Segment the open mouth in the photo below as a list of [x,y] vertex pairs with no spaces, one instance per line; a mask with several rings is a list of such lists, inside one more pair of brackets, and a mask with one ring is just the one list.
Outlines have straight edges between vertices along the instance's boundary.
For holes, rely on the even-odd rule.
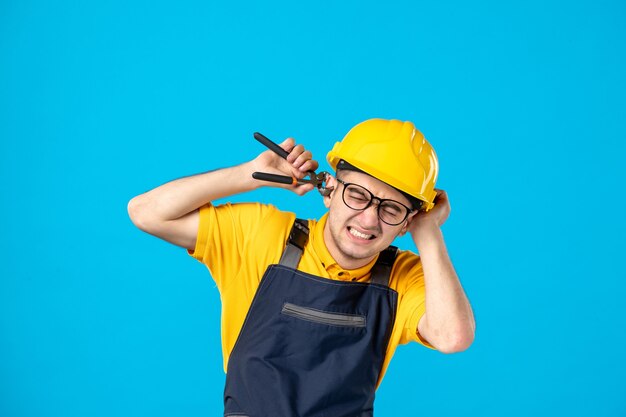
[[371,240],[377,237],[373,234],[366,234],[359,231],[352,227],[348,227],[348,232],[353,236],[359,239],[366,240]]

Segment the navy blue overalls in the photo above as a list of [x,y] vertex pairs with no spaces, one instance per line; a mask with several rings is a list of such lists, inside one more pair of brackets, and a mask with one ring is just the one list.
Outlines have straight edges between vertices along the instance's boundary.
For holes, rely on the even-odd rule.
[[260,283],[237,341],[229,358],[224,396],[225,416],[268,417],[372,417],[376,385],[380,374],[395,318],[397,302],[397,292],[389,288],[388,283],[397,248],[391,247],[381,253],[372,270],[370,283],[345,282],[328,279],[301,272],[296,269],[308,238],[308,222],[298,219],[294,224],[279,264],[269,266]]

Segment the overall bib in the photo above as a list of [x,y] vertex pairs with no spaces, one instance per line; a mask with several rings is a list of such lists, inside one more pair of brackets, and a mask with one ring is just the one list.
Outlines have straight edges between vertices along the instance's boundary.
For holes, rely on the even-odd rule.
[[279,264],[269,266],[260,283],[237,341],[229,358],[224,396],[225,409],[224,416],[236,417],[372,417],[375,391],[395,318],[398,293],[388,287],[389,278],[398,248],[390,247],[381,253],[371,272],[370,283],[342,282],[301,272],[296,269],[308,238],[308,222],[299,219],[295,222]]

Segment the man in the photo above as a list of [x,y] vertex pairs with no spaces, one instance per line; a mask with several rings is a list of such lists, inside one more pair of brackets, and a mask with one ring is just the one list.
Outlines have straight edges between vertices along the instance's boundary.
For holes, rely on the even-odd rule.
[[[208,266],[219,290],[222,302],[222,336],[224,367],[227,373],[224,416],[361,416],[373,416],[374,394],[398,345],[414,340],[445,353],[464,351],[473,341],[475,327],[472,310],[448,256],[440,228],[451,211],[446,192],[434,188],[439,166],[433,149],[411,122],[372,119],[356,125],[327,156],[337,175],[328,175],[323,199],[328,211],[320,220],[297,221],[295,215],[259,203],[212,205],[213,200],[265,186],[283,186],[301,195],[312,190],[314,185],[280,185],[251,179],[252,172],[267,172],[302,178],[319,166],[310,153],[289,138],[279,145],[289,154],[285,160],[270,150],[242,165],[175,180],[134,198],[129,204],[129,215],[138,228],[189,250],[190,254]],[[411,234],[420,255],[390,247],[396,235]]]

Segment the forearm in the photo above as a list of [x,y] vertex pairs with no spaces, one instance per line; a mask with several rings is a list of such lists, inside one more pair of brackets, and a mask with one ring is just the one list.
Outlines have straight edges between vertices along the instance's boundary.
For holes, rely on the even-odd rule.
[[182,178],[169,182],[134,198],[129,205],[129,211],[138,215],[148,216],[163,221],[175,220],[214,200],[255,189],[259,186],[258,182],[251,178],[252,169],[251,162],[240,165]]
[[[262,186],[262,182],[254,180],[251,175],[255,171],[272,173],[300,178],[304,177],[308,171],[314,171],[319,165],[313,160],[310,151],[306,151],[302,145],[295,145],[293,138],[288,138],[279,145],[290,154],[285,159],[268,149],[253,160],[234,167],[221,169],[175,180],[167,183],[132,199],[128,205],[128,211],[132,221],[140,229],[177,245],[191,250],[195,248],[197,231],[199,226],[199,217],[198,208],[217,199],[252,190]],[[301,196],[314,188],[312,184],[294,186],[290,184],[277,184],[276,186],[289,189]]]
[[449,353],[461,351],[467,348],[473,342],[475,325],[471,307],[448,255],[442,233],[439,227],[433,226],[421,231],[419,238],[413,238],[420,254],[424,273],[426,296],[426,311],[418,327],[420,334],[428,340],[438,350]]

